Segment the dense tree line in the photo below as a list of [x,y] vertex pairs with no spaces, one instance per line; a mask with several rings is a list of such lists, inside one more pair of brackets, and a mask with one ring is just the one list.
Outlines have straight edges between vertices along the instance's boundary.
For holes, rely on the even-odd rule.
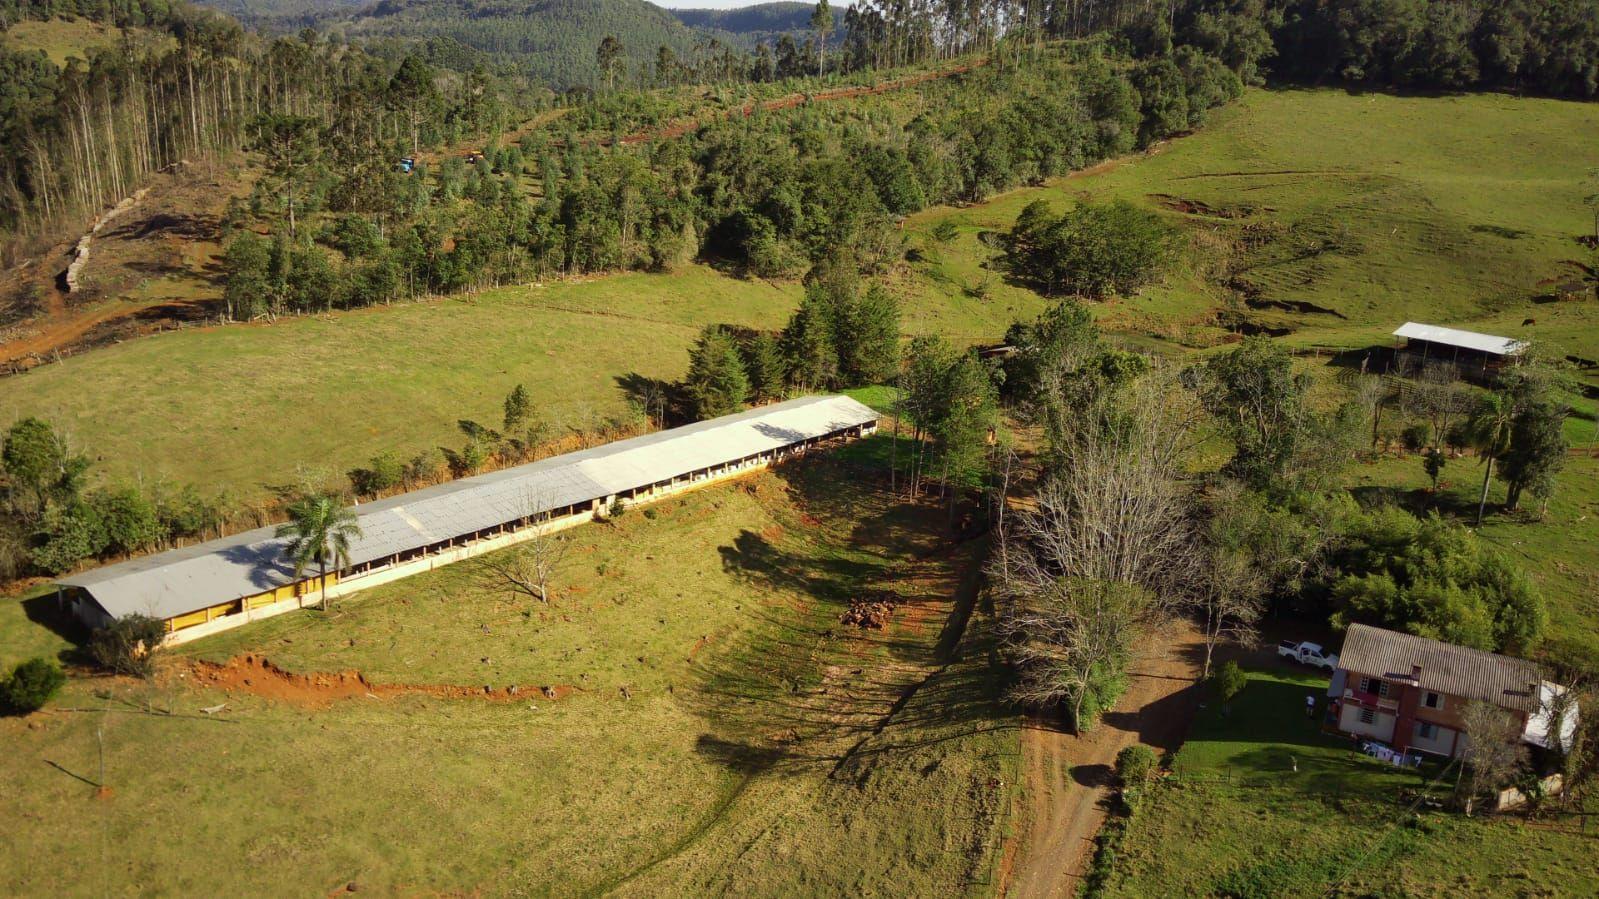
[[1196,0],[1180,6],[1168,25],[1161,14],[1140,17],[1132,28],[1151,42],[1174,40],[1206,50],[1252,81],[1265,71],[1278,79],[1316,83],[1339,81],[1380,86],[1458,89],[1477,87],[1524,89],[1557,96],[1592,98],[1599,94],[1599,3],[1594,0],[1527,0],[1482,4],[1437,0]]
[[263,42],[217,14],[178,4],[149,11],[147,24],[170,33],[171,43],[131,44],[90,52],[87,65],[74,60],[59,70],[40,55],[0,50],[0,106],[0,235],[16,237],[77,223],[135,191],[155,172],[177,164],[202,162],[250,146],[269,156],[275,178],[295,177],[306,168],[305,155],[320,147],[326,170],[339,173],[335,201],[353,210],[368,211],[396,191],[390,175],[398,152],[506,125],[509,112],[482,72],[446,77],[412,57],[395,64],[308,36]]
[[[978,200],[998,190],[1060,174],[1194,125],[1191,115],[1151,121],[1143,111],[1165,105],[1153,87],[1144,98],[1133,85],[1142,70],[1167,63],[1164,58],[1129,66],[1092,54],[1084,58],[1042,57],[1027,66],[994,65],[957,82],[927,85],[928,109],[905,122],[846,108],[809,107],[709,124],[681,139],[636,146],[607,146],[535,131],[515,145],[491,144],[476,163],[452,159],[402,175],[387,164],[380,141],[347,140],[333,123],[277,118],[253,120],[250,143],[267,168],[251,207],[234,218],[242,227],[227,249],[229,314],[234,318],[360,305],[562,274],[624,269],[667,270],[701,255],[764,277],[796,277],[840,247],[851,247],[859,267],[872,272],[902,253],[894,219],[933,203]],[[1195,90],[1220,68],[1179,75],[1173,85],[1187,109],[1223,102],[1232,93]],[[410,100],[435,110],[440,100],[419,90],[393,93],[403,135]],[[322,213],[314,230],[298,227],[308,213]],[[407,60],[390,83],[422,64]]]

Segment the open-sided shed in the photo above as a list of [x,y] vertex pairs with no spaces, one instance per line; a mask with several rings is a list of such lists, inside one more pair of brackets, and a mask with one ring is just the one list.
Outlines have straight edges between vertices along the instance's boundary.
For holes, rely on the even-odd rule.
[[1430,365],[1452,365],[1461,375],[1479,379],[1490,379],[1506,366],[1515,363],[1524,353],[1530,344],[1512,338],[1414,322],[1406,322],[1392,333],[1405,342],[1398,351],[1399,359],[1424,368]]
[[[326,589],[336,596],[516,543],[542,530],[573,525],[602,514],[614,503],[642,502],[773,463],[821,443],[862,436],[876,430],[877,412],[845,396],[812,396],[789,401],[442,484],[354,507],[362,536],[352,543],[348,567],[328,573]],[[95,627],[126,615],[143,614],[166,621],[172,639],[188,639],[300,606],[300,598],[324,587],[314,571],[297,578],[273,527],[261,528],[60,578],[61,597],[85,623]]]

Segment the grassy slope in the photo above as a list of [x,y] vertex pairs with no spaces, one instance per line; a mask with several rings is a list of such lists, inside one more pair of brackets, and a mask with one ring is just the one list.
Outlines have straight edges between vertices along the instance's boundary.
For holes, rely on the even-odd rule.
[[[629,274],[537,287],[506,288],[472,296],[252,325],[192,329],[139,339],[0,381],[0,420],[40,414],[64,425],[110,477],[168,478],[246,495],[291,478],[301,465],[318,465],[335,478],[379,451],[416,452],[438,444],[458,444],[457,418],[496,419],[502,397],[515,383],[526,383],[541,419],[556,428],[588,426],[626,411],[626,399],[615,380],[631,373],[675,380],[687,369],[687,349],[703,325],[718,322],[764,328],[780,328],[798,299],[798,285],[731,278],[701,265],[670,275]],[[907,332],[1001,333],[1008,319],[1005,310],[941,304],[937,300],[907,307]]]
[[[1203,710],[1174,762],[1175,778],[1157,787],[1135,813],[1115,866],[1108,895],[1255,895],[1266,896],[1385,895],[1591,895],[1598,886],[1591,838],[1503,821],[1463,819],[1452,813],[1422,812],[1415,827],[1400,791],[1422,788],[1441,773],[1433,766],[1416,773],[1399,771],[1355,752],[1347,741],[1326,737],[1302,712],[1305,693],[1324,694],[1326,679],[1275,670],[1255,673],[1225,718],[1215,704]],[[1454,772],[1448,772],[1435,792],[1447,792]]]
[[[1587,165],[1599,165],[1599,150],[1581,137],[1599,127],[1599,108],[1581,104],[1484,96],[1416,99],[1322,91],[1254,92],[1203,131],[1108,171],[1007,194],[969,210],[934,209],[908,220],[911,239],[939,261],[911,263],[897,278],[908,332],[992,340],[1013,317],[1034,315],[1043,301],[982,269],[989,254],[976,235],[1007,226],[1026,201],[1088,195],[1159,205],[1150,195],[1171,194],[1223,208],[1248,203],[1273,209],[1255,216],[1286,222],[1286,230],[1259,250],[1237,250],[1240,222],[1177,214],[1196,236],[1190,264],[1136,298],[1100,307],[1108,325],[1138,340],[1205,345],[1221,338],[1213,312],[1233,298],[1208,276],[1222,257],[1235,256],[1266,299],[1315,303],[1349,317],[1260,311],[1254,315],[1299,328],[1291,341],[1347,346],[1374,343],[1403,318],[1442,320],[1524,332],[1590,358],[1599,357],[1599,314],[1592,304],[1533,305],[1529,297],[1581,249],[1569,238],[1585,224],[1579,185]],[[633,274],[258,326],[190,330],[138,340],[0,381],[0,418],[43,413],[65,423],[113,476],[172,477],[248,494],[313,460],[337,473],[386,448],[408,453],[455,438],[457,418],[490,415],[509,386],[525,380],[550,424],[583,426],[625,407],[612,378],[632,372],[674,378],[686,368],[686,348],[700,324],[717,321],[765,327],[779,326],[797,297],[797,287],[728,278],[701,266],[667,276]],[[955,241],[937,246],[929,229],[947,217],[962,227]],[[1283,262],[1290,255],[1334,239],[1345,249]],[[1315,141],[1302,139],[1305,121],[1319,125]],[[1238,176],[1232,173],[1265,171],[1307,174]],[[986,298],[965,290],[987,281]]]
[[[1164,210],[1160,195],[1205,203],[1214,211],[1247,212],[1241,219],[1166,211],[1193,234],[1194,251],[1174,275],[1133,299],[1099,307],[1108,324],[1130,332],[1202,344],[1220,335],[1205,328],[1213,311],[1233,298],[1208,275],[1219,259],[1233,259],[1238,272],[1261,289],[1263,300],[1311,303],[1346,316],[1261,312],[1257,317],[1298,329],[1291,342],[1354,346],[1388,342],[1387,333],[1405,318],[1519,329],[1522,317],[1559,318],[1529,333],[1592,357],[1599,351],[1599,317],[1592,308],[1534,305],[1542,278],[1572,276],[1566,261],[1585,257],[1573,238],[1590,225],[1581,200],[1584,174],[1599,163],[1599,147],[1585,137],[1599,128],[1599,106],[1489,95],[1417,98],[1295,90],[1249,92],[1241,103],[1217,112],[1208,127],[1145,156],[1047,186],[1014,191],[969,210],[934,209],[912,217],[910,226],[929,242],[931,225],[948,218],[962,226],[962,236],[936,251],[942,260],[921,270],[948,297],[988,277],[991,296],[1005,301],[1023,292],[979,268],[991,252],[976,240],[981,230],[1006,229],[1023,206],[1039,198],[1063,207],[1068,200],[1118,198]],[[1246,228],[1265,242],[1256,250],[1238,246]]]
[[[616,525],[579,528],[558,580],[563,593],[547,608],[484,587],[471,563],[408,579],[322,613],[291,615],[184,648],[185,655],[222,656],[252,648],[295,670],[361,668],[375,680],[429,683],[574,683],[583,690],[560,702],[485,703],[412,698],[343,700],[320,710],[198,688],[173,675],[151,688],[119,680],[75,681],[60,706],[167,707],[189,717],[48,712],[28,720],[0,719],[0,739],[12,761],[0,773],[0,816],[21,823],[0,855],[0,892],[97,892],[108,882],[149,892],[325,892],[351,880],[379,892],[595,892],[608,886],[648,895],[702,888],[748,895],[789,887],[794,895],[865,891],[952,894],[990,876],[1015,767],[1016,742],[992,696],[981,624],[959,645],[968,660],[950,664],[941,629],[966,552],[917,562],[936,545],[940,511],[895,505],[867,490],[839,490],[848,472],[821,460],[665,502],[654,519],[632,512]],[[893,626],[881,633],[844,630],[836,619],[847,596],[878,588],[897,590],[906,602]],[[90,800],[91,787],[51,765],[98,780],[95,727],[106,727],[108,799]],[[225,723],[194,712],[226,699]],[[895,709],[903,690],[925,679],[915,698]]]

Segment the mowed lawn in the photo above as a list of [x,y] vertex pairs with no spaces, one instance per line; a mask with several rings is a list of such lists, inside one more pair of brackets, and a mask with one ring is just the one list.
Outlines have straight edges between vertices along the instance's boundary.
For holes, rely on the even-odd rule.
[[[1485,95],[1407,97],[1328,90],[1250,90],[1238,104],[1216,111],[1204,129],[1141,155],[1037,188],[1020,189],[966,209],[935,208],[911,217],[908,226],[933,258],[918,267],[922,278],[956,302],[972,302],[965,289],[985,286],[990,302],[1008,304],[1025,292],[981,265],[996,252],[980,239],[985,233],[1006,230],[1026,204],[1042,198],[1059,209],[1077,201],[1121,199],[1161,212],[1189,234],[1190,248],[1174,272],[1134,297],[1097,306],[1105,324],[1136,338],[1154,338],[1201,346],[1220,337],[1214,313],[1243,299],[1219,283],[1234,274],[1256,287],[1260,308],[1244,311],[1262,322],[1294,329],[1291,343],[1354,346],[1389,342],[1388,333],[1406,319],[1518,328],[1523,318],[1555,314],[1532,299],[1549,292],[1545,279],[1569,280],[1580,273],[1570,262],[1592,262],[1575,238],[1591,231],[1591,213],[1583,205],[1587,172],[1599,164],[1599,108],[1593,104]],[[1599,330],[1590,311],[1563,327],[1533,332],[1590,358],[1599,355]],[[946,244],[932,237],[934,224],[954,221],[959,234]]]
[[[979,612],[964,632],[944,627],[969,587],[976,546],[943,552],[941,509],[903,505],[855,482],[862,473],[849,461],[817,459],[664,502],[653,513],[575,529],[549,605],[507,595],[469,562],[343,600],[329,613],[299,612],[183,647],[168,656],[154,685],[110,678],[76,678],[51,709],[25,719],[0,719],[0,816],[15,824],[0,853],[0,893],[325,894],[351,883],[373,893],[736,895],[969,894],[992,880],[1016,778],[1017,742],[1012,719],[995,699],[988,621]],[[578,690],[553,703],[534,688],[507,702],[409,696],[301,702],[196,685],[187,660],[257,652],[295,673],[359,669],[376,683],[574,685]],[[838,623],[848,597],[892,591],[902,604],[887,630],[861,632]]]
[[1444,796],[1453,782],[1453,771],[1429,764],[1419,772],[1399,770],[1356,753],[1349,741],[1326,735],[1302,713],[1306,694],[1324,695],[1327,679],[1278,669],[1250,672],[1250,682],[1224,715],[1215,701],[1200,712],[1189,738],[1176,755],[1171,779],[1151,789],[1118,847],[1107,896],[1190,895],[1305,897],[1336,895],[1441,895],[1591,896],[1599,887],[1591,836],[1525,824],[1513,819],[1469,819],[1450,812],[1411,809],[1418,790]]

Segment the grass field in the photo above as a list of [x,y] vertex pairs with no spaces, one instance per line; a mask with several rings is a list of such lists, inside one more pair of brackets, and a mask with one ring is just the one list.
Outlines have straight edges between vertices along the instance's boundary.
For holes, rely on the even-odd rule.
[[[1221,337],[1214,313],[1234,306],[1260,324],[1292,328],[1291,343],[1339,346],[1389,345],[1388,333],[1406,318],[1518,330],[1525,316],[1541,319],[1531,335],[1592,358],[1599,354],[1599,318],[1591,304],[1576,310],[1532,302],[1549,291],[1542,279],[1576,277],[1572,262],[1593,263],[1576,238],[1592,226],[1582,202],[1586,172],[1599,164],[1599,147],[1585,137],[1599,128],[1599,106],[1493,95],[1406,97],[1325,90],[1253,90],[1241,102],[1216,112],[1206,128],[1144,155],[1038,188],[1017,190],[970,209],[935,208],[910,218],[909,227],[939,260],[920,266],[919,274],[949,297],[986,280],[990,297],[1002,303],[1023,292],[981,266],[994,252],[979,241],[981,232],[1007,229],[1023,206],[1040,198],[1062,207],[1071,202],[1117,198],[1164,211],[1191,235],[1192,249],[1179,271],[1132,299],[1100,306],[1105,323],[1135,336],[1202,346]],[[946,219],[960,225],[959,237],[941,246],[931,235],[932,226]],[[1234,275],[1254,287],[1256,309],[1222,282]],[[1278,304],[1306,304],[1329,312],[1292,311]]]
[[[1290,342],[1345,347],[1388,343],[1387,332],[1406,317],[1480,326],[1534,337],[1564,352],[1599,359],[1599,309],[1593,304],[1538,304],[1541,279],[1567,275],[1584,251],[1573,239],[1585,226],[1581,181],[1599,150],[1582,136],[1599,128],[1599,107],[1497,96],[1407,98],[1328,91],[1252,91],[1205,129],[1148,155],[964,209],[936,208],[910,218],[904,227],[924,261],[908,263],[894,278],[909,334],[937,333],[963,340],[995,340],[1013,318],[1035,316],[1045,302],[983,267],[992,253],[978,235],[1007,227],[1027,201],[1114,196],[1165,209],[1163,196],[1201,204],[1213,214],[1166,212],[1192,235],[1193,248],[1176,272],[1138,296],[1098,307],[1105,324],[1133,342],[1173,351],[1226,339],[1216,315],[1234,307],[1263,324],[1293,328]],[[547,423],[581,428],[626,409],[615,379],[632,373],[675,379],[686,369],[686,348],[701,325],[713,322],[777,328],[797,301],[798,286],[732,278],[694,265],[673,275],[629,274],[260,325],[196,329],[139,339],[0,381],[0,418],[42,413],[66,425],[109,477],[171,478],[248,497],[312,464],[338,475],[385,448],[408,453],[457,440],[454,421],[491,415],[512,384],[526,382]],[[1239,276],[1260,288],[1253,310],[1219,281]],[[932,226],[946,219],[957,223],[959,235],[945,244],[932,239]],[[1262,303],[1303,303],[1338,313],[1292,312]],[[1303,122],[1317,122],[1315,140],[1304,139]]]
[[[901,892],[948,895],[978,892],[991,875],[1015,782],[1016,734],[992,695],[984,616],[962,629],[972,596],[965,571],[979,546],[940,552],[940,510],[896,504],[870,488],[846,488],[849,460],[817,460],[671,500],[654,512],[572,530],[556,598],[546,607],[485,584],[475,562],[412,578],[319,612],[290,615],[186,646],[153,687],[116,679],[77,679],[50,713],[0,722],[9,762],[0,773],[0,815],[21,825],[0,852],[0,892],[13,893],[327,892],[351,881],[379,893],[703,893],[819,895]],[[249,651],[263,654],[293,673],[359,669],[376,683],[526,685],[525,699],[506,702],[408,697],[306,703],[193,685],[184,661]],[[888,591],[901,597],[894,622],[882,632],[843,628],[837,617],[850,596]],[[104,728],[106,798],[93,798],[99,775],[96,729]],[[533,687],[568,683],[579,689],[552,703]],[[214,718],[196,711],[224,701],[229,707]]]
[[1134,814],[1117,851],[1108,896],[1186,895],[1275,896],[1460,895],[1591,896],[1599,883],[1593,864],[1592,837],[1508,820],[1483,820],[1424,810],[1414,817],[1405,798],[1420,789],[1446,794],[1453,774],[1431,764],[1418,773],[1399,770],[1358,754],[1347,740],[1326,736],[1301,713],[1306,693],[1324,694],[1326,679],[1275,670],[1250,672],[1250,682],[1224,717],[1215,702],[1200,712],[1189,738],[1175,756],[1173,777],[1155,788]]
[[[312,466],[332,480],[382,450],[405,454],[461,442],[454,423],[461,418],[497,419],[502,397],[519,382],[534,396],[536,414],[557,434],[627,414],[629,403],[617,380],[631,374],[676,380],[687,370],[687,350],[705,323],[779,329],[798,301],[799,285],[735,279],[700,265],[669,275],[629,274],[535,287],[506,288],[471,296],[259,324],[198,328],[141,338],[0,380],[0,420],[39,414],[63,426],[97,461],[97,470],[112,478],[172,479],[251,498],[266,484],[293,481],[301,467]],[[932,305],[907,308],[905,327],[912,333],[945,332],[1001,334],[1009,320],[1009,310]],[[1033,315],[1042,304],[1036,300],[1024,312]]]

